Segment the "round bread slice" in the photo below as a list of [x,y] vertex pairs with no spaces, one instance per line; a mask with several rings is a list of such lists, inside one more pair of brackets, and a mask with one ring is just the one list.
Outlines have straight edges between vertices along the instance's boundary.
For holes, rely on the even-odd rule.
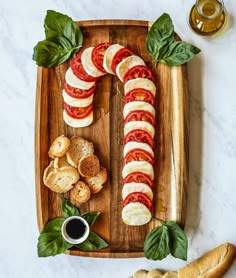
[[49,157],[54,158],[58,157],[62,157],[66,153],[68,149],[70,144],[70,140],[64,135],[60,135],[62,136],[57,137],[53,142],[49,149],[48,153]]
[[71,106],[76,107],[86,107],[90,105],[93,101],[94,94],[93,94],[90,96],[86,98],[74,98],[68,95],[64,89],[62,92],[62,94],[63,98],[65,103],[66,103]]
[[45,181],[50,172],[53,172],[55,170],[54,165],[54,161],[53,159],[50,163],[44,170],[43,177],[43,181],[45,185]]
[[68,162],[74,167],[77,168],[79,164],[80,159],[86,156],[94,153],[94,147],[92,143],[88,141],[81,137],[75,136],[74,136],[70,138],[70,146],[66,154]]
[[122,192],[122,199],[125,200],[125,199],[130,193],[137,192],[141,192],[145,194],[152,200],[153,198],[153,193],[150,187],[144,183],[137,183],[133,182],[131,183],[127,183],[123,185]]
[[148,271],[143,269],[139,269],[141,270],[136,271],[133,276],[133,278],[146,278],[148,273]]
[[68,84],[73,87],[85,90],[89,90],[90,89],[94,86],[95,82],[90,82],[84,81],[75,76],[71,68],[71,66],[66,72],[65,77],[67,84]]
[[125,95],[130,91],[134,89],[139,88],[145,89],[151,92],[155,98],[156,92],[156,87],[154,83],[150,80],[146,78],[135,78],[137,79],[132,79],[126,82],[124,86],[124,91]]
[[126,118],[128,114],[132,111],[144,111],[149,112],[155,119],[155,111],[154,107],[150,104],[144,101],[132,101],[125,104],[123,110],[123,115],[124,119]]
[[135,55],[132,55],[124,59],[118,64],[116,69],[116,73],[119,79],[123,82],[124,77],[128,70],[135,66],[141,65],[145,65],[144,61],[140,57]]
[[153,270],[149,271],[146,278],[162,278],[164,274],[160,271],[157,269],[151,269]]
[[83,203],[89,200],[91,194],[90,189],[88,185],[82,181],[78,181],[71,190],[70,193],[70,197],[71,203],[77,205],[75,204]]
[[122,212],[122,218],[125,224],[134,226],[139,225],[143,225],[147,223],[151,220],[152,216],[150,211],[144,204],[137,202],[132,202],[123,207]]
[[70,190],[73,186],[79,179],[79,175],[78,171],[74,168],[70,166],[68,166],[58,169],[58,171],[49,173],[45,180],[45,185],[53,191],[59,193],[64,193]]
[[65,156],[55,158],[54,161],[54,168],[57,169],[67,166],[71,166],[68,161],[66,155],[63,155]]
[[99,77],[104,75],[104,73],[99,70],[94,64],[92,60],[92,54],[94,47],[88,47],[82,52],[81,59],[82,64],[84,69],[87,73],[89,75],[93,77]]
[[97,156],[93,154],[91,154],[81,158],[79,162],[78,169],[79,172],[81,176],[86,177],[93,177],[97,175],[99,173],[100,169],[100,164],[99,160]]
[[117,52],[121,49],[124,48],[122,45],[116,44],[111,44],[113,45],[109,46],[105,52],[104,57],[103,63],[103,67],[106,71],[107,72],[111,74],[115,74],[112,70],[112,61]]
[[124,136],[125,136],[131,131],[137,129],[146,131],[151,137],[153,140],[155,133],[155,129],[152,124],[148,123],[150,122],[140,121],[129,121],[131,122],[127,122],[124,126]]
[[93,194],[97,193],[103,188],[103,184],[107,181],[107,173],[106,168],[105,168],[101,166],[100,169],[99,173],[93,177],[84,177],[83,180],[87,183],[90,188],[90,189]]
[[152,182],[154,179],[154,172],[153,167],[149,162],[145,161],[133,161],[128,163],[123,167],[122,174],[123,179],[125,179],[125,177],[131,173],[135,172],[139,172],[143,173],[147,175],[151,178]]
[[67,111],[63,110],[63,119],[67,125],[68,125],[74,128],[80,128],[88,126],[92,124],[93,122],[93,110],[87,117],[80,119],[76,119],[68,115]]

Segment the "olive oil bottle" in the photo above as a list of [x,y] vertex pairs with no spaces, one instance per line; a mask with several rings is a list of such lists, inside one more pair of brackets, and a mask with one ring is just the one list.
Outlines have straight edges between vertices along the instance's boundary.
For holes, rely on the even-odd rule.
[[217,33],[223,28],[226,22],[226,12],[225,10],[223,1],[217,0],[197,0],[195,5],[192,8],[189,15],[189,22],[190,26],[193,30],[195,32],[200,35],[207,36],[215,35]]

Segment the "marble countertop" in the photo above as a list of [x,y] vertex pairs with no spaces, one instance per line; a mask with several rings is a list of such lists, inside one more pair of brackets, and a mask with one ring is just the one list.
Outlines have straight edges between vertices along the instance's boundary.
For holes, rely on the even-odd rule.
[[[0,208],[1,218],[0,241],[0,276],[4,278],[78,277],[93,278],[99,277],[127,278],[140,268],[148,269],[157,268],[173,270],[183,266],[186,262],[169,257],[161,261],[150,261],[144,258],[132,259],[107,259],[76,257],[64,255],[44,259],[38,258],[36,249],[38,234],[36,211],[34,172],[34,122],[36,75],[36,67],[32,59],[32,50],[36,43],[43,38],[43,21],[48,8],[70,15],[74,20],[111,19],[131,19],[154,20],[164,12],[170,13],[177,32],[183,39],[196,45],[203,51],[188,64],[190,104],[190,163],[186,231],[189,240],[188,263],[223,242],[230,242],[236,245],[236,223],[235,219],[236,205],[235,199],[236,187],[236,100],[234,67],[236,43],[235,21],[236,17],[236,0],[225,0],[225,4],[230,16],[229,30],[222,37],[215,39],[209,39],[197,36],[187,26],[187,14],[194,1],[180,0],[176,1],[164,0],[112,0],[82,0],[78,1],[46,0],[37,1],[33,0],[18,1],[14,0],[4,1],[0,0],[0,82],[1,86],[0,133],[0,149],[1,195]],[[236,261],[225,277],[230,278],[236,277]]]

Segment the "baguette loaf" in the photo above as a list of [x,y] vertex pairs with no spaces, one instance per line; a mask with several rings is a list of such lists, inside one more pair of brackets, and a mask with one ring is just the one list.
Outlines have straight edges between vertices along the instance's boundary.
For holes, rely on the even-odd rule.
[[182,268],[178,272],[178,277],[181,278],[190,278],[188,277],[195,278],[222,278],[232,263],[235,257],[236,253],[236,247],[229,243],[225,243],[210,251],[199,258],[193,262]]

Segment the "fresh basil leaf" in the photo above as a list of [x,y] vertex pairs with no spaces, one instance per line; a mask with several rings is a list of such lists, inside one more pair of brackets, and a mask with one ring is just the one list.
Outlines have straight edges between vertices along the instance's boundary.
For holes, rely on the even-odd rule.
[[161,260],[167,256],[170,252],[169,247],[169,241],[168,228],[164,225],[162,225],[162,226],[154,228],[148,234],[145,240],[144,245],[144,253],[146,258],[156,260]]
[[100,212],[85,212],[87,213],[83,213],[81,216],[88,222],[89,226],[92,226],[96,220],[97,218],[100,214]]
[[53,37],[59,36],[63,36],[69,40],[74,47],[77,46],[81,47],[83,42],[83,36],[81,31],[78,25],[68,16],[58,12],[52,10],[48,10],[44,21],[45,33],[47,39]]
[[146,43],[146,48],[150,55],[154,58],[156,62],[160,62],[167,65],[172,66],[176,66],[181,65],[187,62],[200,52],[200,49],[186,42],[180,41],[175,41],[174,36],[174,27],[171,19],[168,14],[165,13],[157,19],[153,24],[150,29],[147,36]]
[[64,200],[62,205],[62,209],[64,217],[67,218],[71,216],[80,216],[80,212],[78,208],[74,206],[72,206],[69,200],[65,199]]
[[35,60],[37,64],[37,65],[50,68],[51,67],[61,64],[66,61],[70,57],[74,50],[69,41],[65,38],[61,36],[58,36],[39,42],[34,48],[33,60]]
[[175,257],[183,260],[187,260],[187,256],[188,242],[186,235],[176,222],[172,221],[169,221],[164,224],[167,226],[169,235],[169,246],[171,254],[171,255]]
[[43,230],[42,231],[38,239],[38,243],[37,247],[38,251],[38,256],[41,257],[55,256],[56,255],[62,253],[66,250],[73,246],[74,245],[67,242],[63,239],[63,238],[61,234],[61,226],[65,219],[63,218],[56,218],[47,223]]
[[77,245],[75,245],[79,250],[84,251],[90,251],[88,252],[99,250],[107,247],[108,245],[101,237],[94,232],[90,232],[90,233],[87,239],[83,242]]
[[164,64],[171,66],[176,66],[181,65],[187,62],[193,58],[194,56],[200,52],[200,51],[201,50],[194,46],[189,43],[181,41],[177,41],[169,45],[169,51],[163,55],[165,57],[159,57],[160,61]]

